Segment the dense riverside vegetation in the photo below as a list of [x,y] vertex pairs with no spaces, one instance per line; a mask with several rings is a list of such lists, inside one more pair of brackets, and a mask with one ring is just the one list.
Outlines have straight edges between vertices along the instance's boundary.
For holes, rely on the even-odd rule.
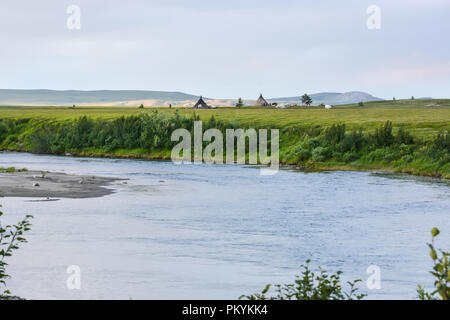
[[429,140],[422,139],[413,136],[401,125],[394,134],[392,122],[388,121],[371,133],[365,133],[363,129],[347,131],[345,124],[339,124],[324,128],[310,128],[304,129],[294,128],[286,130],[283,140],[288,147],[285,147],[281,159],[288,164],[303,165],[314,168],[333,168],[388,169],[420,175],[425,175],[450,178],[450,131],[442,131]]
[[[369,130],[363,127],[358,128],[353,124],[349,130],[344,122],[325,125],[288,125],[280,128],[280,157],[282,163],[313,169],[357,169],[361,170],[384,169],[422,175],[450,178],[450,134],[448,129],[441,129],[435,134],[420,136],[411,134],[406,126],[387,121]],[[149,113],[145,112],[139,114],[108,119],[82,116],[74,119],[8,118],[0,119],[0,148],[4,150],[30,151],[36,153],[57,154],[61,155],[68,153],[79,155],[129,157],[169,159],[172,147],[177,143],[170,141],[172,130],[179,128],[184,128],[192,132],[195,121],[201,119],[197,113],[183,114],[177,111],[170,113],[153,110]],[[235,120],[218,120],[213,115],[207,120],[203,119],[203,130],[215,127],[224,133],[226,129],[240,128],[243,124]],[[274,125],[259,125],[255,124],[242,127],[267,128],[279,128]]]

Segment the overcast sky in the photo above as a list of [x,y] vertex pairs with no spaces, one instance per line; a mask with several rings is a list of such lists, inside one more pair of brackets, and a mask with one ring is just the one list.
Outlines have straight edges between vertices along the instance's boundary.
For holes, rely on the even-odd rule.
[[[278,97],[320,92],[365,91],[382,98],[403,97],[450,97],[450,0],[345,1],[243,0],[55,0],[26,1],[22,0],[2,0],[0,4],[0,88],[30,89],[35,88],[92,90],[103,89],[129,89],[178,91],[218,98],[255,98],[262,91],[266,97]],[[381,30],[369,30],[366,25],[368,5],[377,4],[381,9]],[[81,8],[81,30],[69,30],[66,25],[68,17],[67,7],[73,4]]]

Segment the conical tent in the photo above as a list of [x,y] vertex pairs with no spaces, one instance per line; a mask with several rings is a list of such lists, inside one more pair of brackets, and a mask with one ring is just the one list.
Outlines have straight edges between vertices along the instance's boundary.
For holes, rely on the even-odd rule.
[[201,95],[200,98],[197,103],[192,107],[195,108],[209,108],[211,107],[207,105],[203,99]]
[[256,100],[255,106],[269,106],[269,104],[263,97],[261,93],[260,96],[257,101]]

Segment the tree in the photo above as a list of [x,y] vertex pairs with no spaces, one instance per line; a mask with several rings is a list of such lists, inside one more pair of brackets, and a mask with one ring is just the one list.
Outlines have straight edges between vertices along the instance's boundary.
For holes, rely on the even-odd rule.
[[237,104],[236,102],[236,107],[239,108],[241,108],[244,104],[241,98],[239,98]]
[[364,103],[363,102],[359,102],[358,104],[360,107],[364,106]]
[[142,104],[140,104],[139,108],[142,109],[144,108],[144,105]]
[[[5,261],[6,257],[12,256],[13,251],[19,248],[19,244],[22,243],[27,242],[23,236],[24,232],[29,231],[31,225],[30,221],[32,217],[31,215],[27,215],[23,220],[14,225],[7,225],[3,227],[0,220],[0,287],[6,286],[5,279],[10,278],[10,277],[6,272],[6,268],[7,264]],[[5,288],[0,290],[0,299],[7,299],[11,294],[9,290]],[[0,218],[3,214],[3,212],[0,212]]]
[[305,93],[301,98],[302,104],[307,105],[307,106],[311,105],[313,101],[312,101],[311,97],[307,94]]

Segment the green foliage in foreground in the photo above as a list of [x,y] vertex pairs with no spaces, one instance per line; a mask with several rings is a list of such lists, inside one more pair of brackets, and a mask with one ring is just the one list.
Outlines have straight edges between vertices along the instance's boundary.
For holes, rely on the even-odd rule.
[[[307,260],[307,264],[300,266],[303,270],[292,284],[283,284],[268,285],[259,293],[248,295],[242,295],[239,299],[258,300],[355,300],[359,300],[365,297],[367,294],[358,293],[357,283],[362,280],[347,281],[348,290],[344,291],[340,276],[343,272],[339,271],[335,274],[329,274],[325,271],[319,268],[319,275],[312,272],[309,266],[310,260]],[[435,277],[434,285],[436,289],[430,293],[426,292],[420,284],[417,290],[419,300],[450,300],[450,265],[449,261],[450,253],[440,250],[440,256],[434,246],[434,239],[441,232],[436,228],[431,229],[432,243],[427,245],[430,247],[430,256],[434,262],[433,271],[429,272]],[[275,292],[270,295],[270,288],[275,288]]]
[[[29,231],[31,225],[30,221],[32,217],[31,215],[27,215],[23,220],[14,225],[7,225],[3,227],[0,220],[0,300],[9,298],[11,293],[8,289],[2,288],[6,286],[5,278],[6,279],[10,277],[6,272],[7,263],[5,262],[5,258],[11,256],[14,250],[18,249],[20,243],[28,242],[23,236],[24,232]],[[3,214],[3,212],[0,212],[0,218]]]
[[339,271],[335,274],[329,274],[320,268],[318,275],[311,270],[309,264],[311,260],[307,260],[306,265],[302,265],[303,270],[300,276],[297,277],[293,284],[286,284],[282,285],[278,284],[274,285],[275,291],[274,295],[268,295],[272,285],[267,285],[262,292],[250,295],[244,295],[240,297],[241,299],[256,300],[359,300],[365,297],[365,294],[358,293],[356,286],[361,280],[356,280],[352,282],[347,282],[349,288],[346,292],[343,288],[340,277],[343,272]]
[[[395,126],[390,120],[372,130],[367,131],[363,128],[348,130],[346,124],[333,124],[325,127],[316,125],[297,125],[280,128],[280,162],[309,168],[344,169],[385,169],[416,174],[450,178],[450,132],[446,129],[433,136],[422,138],[412,135],[405,126]],[[69,153],[85,155],[132,156],[146,158],[170,158],[170,151],[175,144],[170,140],[171,134],[176,128],[184,128],[192,132],[195,121],[200,120],[199,116],[192,112],[188,117],[178,112],[173,113],[153,111],[152,112],[112,119],[92,119],[84,116],[74,120],[18,119],[0,119],[0,148],[10,150],[31,151],[36,153],[59,154]],[[203,121],[203,129],[216,128],[225,133],[226,129],[240,128],[238,122],[219,120],[212,116],[208,121]],[[254,128],[278,128],[255,125]]]
[[434,242],[435,238],[441,232],[436,228],[431,229],[432,241],[428,246],[430,247],[430,256],[434,264],[433,269],[430,273],[432,274],[435,279],[434,284],[436,289],[430,293],[426,292],[420,284],[417,291],[418,293],[418,298],[422,300],[450,300],[450,261],[449,263],[450,252],[439,250],[440,254],[439,255],[437,251],[434,246]]

